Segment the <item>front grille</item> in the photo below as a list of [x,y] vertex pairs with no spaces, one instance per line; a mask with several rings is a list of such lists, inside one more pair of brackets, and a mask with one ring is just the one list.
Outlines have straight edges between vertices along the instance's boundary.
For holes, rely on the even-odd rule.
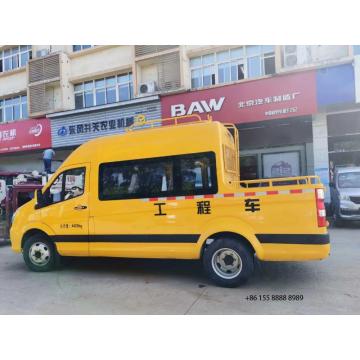
[[354,197],[355,196],[350,196],[350,200],[355,203],[358,204],[360,204],[360,196]]
[[342,209],[340,210],[342,215],[350,216],[353,215],[360,215],[360,209],[358,210],[354,210]]

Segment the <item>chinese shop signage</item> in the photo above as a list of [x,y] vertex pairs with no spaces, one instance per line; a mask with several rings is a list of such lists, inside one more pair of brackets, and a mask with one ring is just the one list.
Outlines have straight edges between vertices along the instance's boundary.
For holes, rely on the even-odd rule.
[[121,107],[114,109],[104,109],[97,111],[91,111],[59,117],[54,117],[51,121],[51,127],[53,143],[54,147],[77,145],[94,138],[102,136],[124,133],[128,127],[134,124],[135,119],[139,115],[144,115],[147,120],[157,119],[161,118],[160,101],[142,104],[138,104],[125,107]]
[[26,120],[20,120],[4,124],[0,124],[0,154],[5,153],[9,153],[23,151],[27,151],[47,148],[51,146],[51,138],[50,123],[48,119],[30,119]]
[[131,126],[134,122],[134,116],[129,116],[131,117],[117,119],[97,121],[91,122],[86,122],[73,125],[72,124],[60,127],[57,132],[58,136],[64,137],[69,136],[82,134],[95,133],[99,133],[118,129],[123,130],[127,127]]
[[289,117],[307,115],[317,112],[316,86],[316,75],[315,71],[308,71],[295,74],[276,76],[268,78],[196,91],[170,96],[165,96],[161,98],[162,110],[162,117],[167,117],[197,114],[204,115],[208,114],[212,115],[214,120],[225,122],[240,123],[284,118]]

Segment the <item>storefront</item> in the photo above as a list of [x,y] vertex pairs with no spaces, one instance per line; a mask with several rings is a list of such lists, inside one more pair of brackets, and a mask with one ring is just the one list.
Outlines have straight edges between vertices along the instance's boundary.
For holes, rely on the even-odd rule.
[[335,114],[331,114],[327,116],[328,136],[329,159],[334,167],[339,166],[360,166],[360,108],[359,111]]
[[360,106],[356,105],[355,84],[356,71],[353,70],[359,65],[355,64],[344,64],[336,66],[324,68],[317,71],[317,95],[319,112],[326,112],[326,123],[328,150],[329,166],[334,168],[338,166],[360,166]]
[[34,170],[43,171],[42,154],[44,149],[51,147],[51,138],[50,121],[47,119],[30,119],[26,120],[22,120],[0,125],[0,171],[30,172]]
[[197,114],[211,114],[214,120],[229,123],[235,123],[239,130],[240,148],[240,173],[242,179],[252,179],[269,177],[305,175],[314,173],[312,122],[312,114],[317,113],[316,82],[316,71],[306,71],[301,73],[273,76],[268,78],[208,89],[167,96],[163,96],[161,100],[163,117]]
[[[334,84],[335,93],[332,94],[332,103],[339,104],[344,111],[338,110],[333,108],[328,111],[327,119],[328,137],[329,160],[334,167],[341,166],[360,166],[360,56],[355,56],[354,64],[344,65],[332,68],[332,80]],[[320,85],[324,92],[329,87],[329,83],[323,80]]]
[[61,152],[65,155],[64,158],[80,145],[89,140],[102,136],[118,134],[123,134],[134,122],[137,115],[144,115],[147,120],[158,119],[161,117],[161,109],[158,95],[153,97],[140,98],[133,100],[104,106],[53,114],[48,116],[51,120],[52,145],[56,153]]

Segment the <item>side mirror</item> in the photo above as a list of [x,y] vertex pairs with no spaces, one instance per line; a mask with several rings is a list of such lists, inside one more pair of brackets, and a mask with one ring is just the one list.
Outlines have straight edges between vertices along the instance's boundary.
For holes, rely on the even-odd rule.
[[330,188],[334,188],[334,183],[332,182],[330,182],[329,185]]
[[38,189],[36,192],[36,202],[35,209],[38,209],[44,207],[46,204],[46,199],[41,190],[42,189]]

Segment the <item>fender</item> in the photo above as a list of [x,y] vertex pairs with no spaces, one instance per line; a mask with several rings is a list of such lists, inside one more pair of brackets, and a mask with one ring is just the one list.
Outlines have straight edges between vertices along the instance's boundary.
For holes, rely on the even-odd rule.
[[54,231],[47,225],[41,222],[38,221],[32,222],[26,224],[26,225],[21,228],[21,231],[16,234],[12,233],[10,229],[10,235],[12,247],[13,251],[17,252],[21,252],[22,248],[22,242],[23,238],[28,231],[33,230],[39,230],[45,233],[50,236],[55,235]]
[[198,248],[199,256],[204,243],[212,235],[221,232],[232,232],[242,236],[248,240],[255,250],[256,254],[261,257],[264,249],[256,237],[254,231],[251,226],[250,226],[240,218],[233,216],[228,216],[226,217],[220,217],[210,221],[205,224],[201,230],[201,235],[197,243]]

